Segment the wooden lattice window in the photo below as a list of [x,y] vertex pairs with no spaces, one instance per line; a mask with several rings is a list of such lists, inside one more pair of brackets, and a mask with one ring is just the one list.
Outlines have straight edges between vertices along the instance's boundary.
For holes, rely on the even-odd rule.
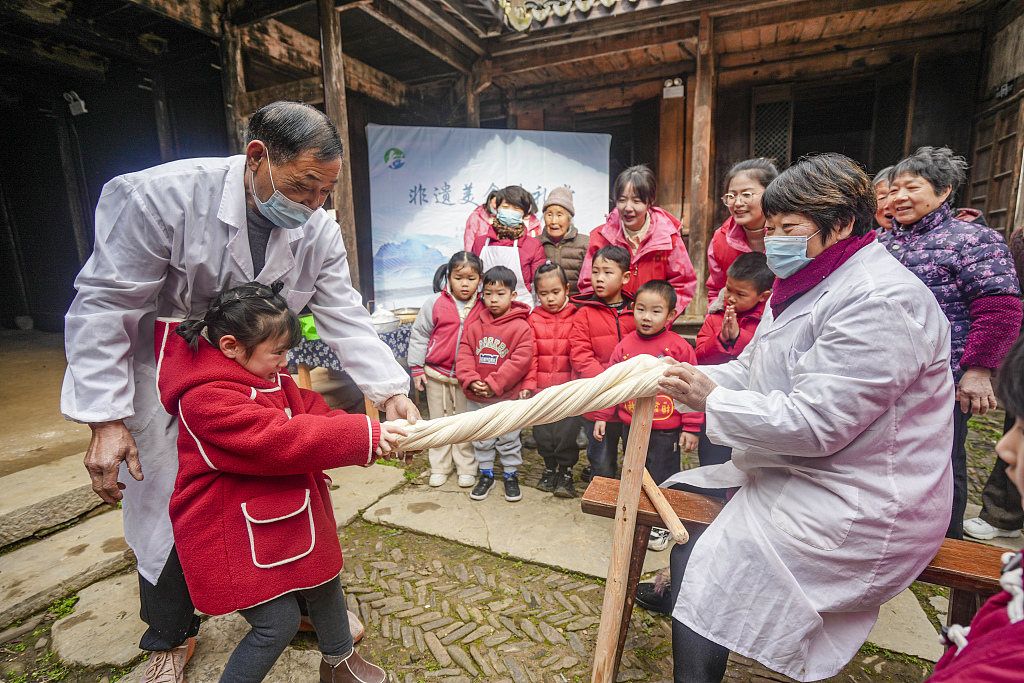
[[793,104],[791,87],[779,87],[757,88],[753,91],[751,125],[751,156],[773,158],[780,169],[788,167],[791,161],[793,124]]
[[1024,99],[1019,99],[995,110],[984,113],[976,120],[971,158],[971,176],[967,188],[960,201],[983,212],[989,226],[1007,234],[1014,228],[1012,224],[1017,197],[1017,185],[1021,171],[1022,128],[1024,128]]

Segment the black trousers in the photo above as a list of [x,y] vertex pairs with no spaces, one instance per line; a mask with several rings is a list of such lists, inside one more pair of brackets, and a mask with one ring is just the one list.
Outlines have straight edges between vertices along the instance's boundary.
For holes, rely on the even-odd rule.
[[587,456],[591,469],[592,476],[600,476],[610,478],[618,478],[618,446],[622,433],[623,423],[607,421],[604,441],[598,441],[593,437],[594,421],[584,420],[588,441]]
[[194,636],[198,633],[200,621],[190,597],[176,549],[173,547],[155,586],[139,574],[140,604],[140,617],[148,626],[140,641],[140,649],[150,651],[160,651],[172,649],[184,643],[187,638]]
[[966,443],[970,413],[964,413],[961,409],[958,401],[953,408],[954,434],[951,457],[954,483],[953,499],[951,517],[946,536],[950,538],[963,539],[963,519],[966,508],[968,495],[967,484]]
[[566,468],[571,470],[579,461],[580,449],[577,443],[577,437],[583,420],[578,417],[570,417],[553,423],[533,426],[533,435],[537,445],[537,450],[544,460],[546,469]]
[[[673,669],[675,683],[719,683],[725,675],[729,653],[728,649],[696,633],[681,622],[673,618],[672,627]],[[672,604],[676,604],[682,581],[693,547],[700,534],[692,534],[688,543],[674,546],[670,556],[670,580]],[[706,492],[693,488],[697,492]]]
[[[697,455],[700,466],[722,464],[731,460],[732,450],[730,447],[720,445],[712,443],[709,439],[706,432],[706,425],[702,425],[698,444]],[[728,489],[706,489],[701,492],[707,495],[722,499],[726,498]]]
[[[1021,494],[1009,479],[1006,473],[1007,465],[1002,459],[997,457],[993,468],[982,492],[983,505],[980,516],[984,521],[997,528],[1004,530],[1020,530],[1024,525],[1024,513]],[[1015,419],[1008,415],[1004,424],[1004,434],[1014,426]]]
[[[651,431],[645,466],[653,479],[659,485],[671,476],[681,471],[681,457],[679,442],[681,429],[677,428],[670,430],[660,430],[656,429]],[[623,425],[622,439],[624,443],[628,443],[629,431],[629,425]]]

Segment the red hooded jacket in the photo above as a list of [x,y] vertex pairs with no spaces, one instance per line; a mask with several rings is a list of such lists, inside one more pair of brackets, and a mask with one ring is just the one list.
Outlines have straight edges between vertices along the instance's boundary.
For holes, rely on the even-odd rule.
[[985,602],[973,619],[962,647],[953,643],[935,666],[928,683],[1020,683],[1024,669],[1024,619],[1020,618],[1024,610],[1024,576],[1021,569],[1023,560],[1021,553],[1005,553],[1001,584],[1005,589]]
[[178,553],[192,600],[198,609],[214,616],[250,607],[295,590],[317,586],[336,577],[343,564],[326,474],[322,470],[344,465],[371,465],[380,435],[380,424],[362,415],[349,415],[329,408],[317,393],[299,388],[289,374],[279,374],[276,381],[258,378],[202,338],[195,353],[174,330],[178,323],[158,321],[155,339],[160,397],[166,411],[179,417],[178,472],[169,508]]
[[527,290],[532,292],[534,272],[547,261],[546,256],[540,240],[525,234],[516,240],[499,239],[493,225],[485,235],[477,237],[473,244],[471,252],[479,256],[486,245],[510,247],[515,243],[518,247],[522,278]]
[[534,348],[531,369],[524,387],[534,392],[565,383],[574,379],[570,358],[570,336],[576,308],[568,303],[558,313],[551,313],[540,307],[535,308],[530,315],[528,320],[533,332]]
[[[478,205],[467,219],[464,232],[464,250],[472,251],[476,238],[487,234],[492,225],[493,217],[488,211],[486,205]],[[524,222],[526,226],[526,234],[538,239],[543,229],[538,217],[534,214],[524,216]]]
[[579,294],[589,294],[593,292],[591,282],[592,260],[597,251],[610,244],[626,248],[631,258],[631,277],[622,290],[632,297],[643,283],[656,279],[667,280],[677,292],[676,312],[681,314],[692,299],[696,285],[696,276],[683,240],[679,233],[680,222],[673,216],[659,207],[651,207],[647,210],[651,219],[647,234],[635,253],[625,236],[617,209],[609,214],[605,224],[594,229],[590,234],[590,244],[579,275]]
[[[506,399],[515,399],[524,385],[532,363],[533,349],[533,335],[527,319],[530,312],[529,306],[521,302],[513,301],[509,310],[499,318],[494,318],[484,305],[478,304],[467,317],[456,363],[456,376],[468,398],[478,403],[491,403]],[[486,398],[478,396],[468,388],[473,381],[483,381],[494,391],[494,396]]]
[[729,347],[722,343],[719,337],[724,321],[724,309],[709,313],[697,335],[696,354],[698,362],[702,365],[715,365],[729,362],[737,358],[753,337],[757,327],[761,320],[766,303],[762,302],[748,311],[736,314],[740,329],[738,337]]
[[[692,346],[676,333],[667,329],[652,337],[644,338],[636,331],[625,336],[614,349],[610,361],[610,365],[644,354],[659,358],[666,357],[696,365],[697,359]],[[703,413],[688,412],[683,414],[676,410],[674,401],[666,395],[657,394],[652,428],[656,430],[672,430],[680,428],[686,432],[699,433],[704,420]],[[630,425],[636,401],[631,400],[600,412],[601,417],[596,419],[617,421]]]
[[[575,315],[569,337],[571,367],[576,376],[586,378],[595,377],[609,367],[612,353],[621,339],[636,329],[632,310],[633,298],[623,292],[626,305],[620,309],[613,308],[594,295],[580,295],[572,298],[572,303],[579,307]],[[602,418],[594,416],[601,414],[596,412],[583,414],[585,418],[591,421]]]

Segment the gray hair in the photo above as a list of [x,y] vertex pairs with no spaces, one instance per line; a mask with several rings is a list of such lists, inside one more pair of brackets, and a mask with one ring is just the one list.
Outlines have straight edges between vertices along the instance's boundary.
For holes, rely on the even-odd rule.
[[874,177],[871,186],[876,187],[881,184],[889,185],[891,181],[891,173],[894,167],[895,166],[890,165],[879,171]]
[[905,174],[917,175],[929,182],[936,193],[942,193],[947,188],[951,190],[947,203],[951,203],[958,190],[965,180],[968,165],[964,157],[957,155],[949,148],[925,146],[919,148],[911,155],[897,163],[890,172],[890,182],[899,176]]
[[330,161],[340,158],[343,152],[342,142],[334,125],[325,114],[314,107],[300,102],[278,101],[264,106],[250,116],[246,132],[246,144],[258,139],[265,144],[274,163],[287,163],[303,152],[311,150],[318,161]]

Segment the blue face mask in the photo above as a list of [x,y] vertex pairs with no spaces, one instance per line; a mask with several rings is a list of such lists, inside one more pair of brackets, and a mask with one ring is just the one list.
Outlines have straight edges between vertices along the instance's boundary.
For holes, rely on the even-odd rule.
[[819,232],[817,231],[811,235],[805,236],[769,236],[764,239],[768,267],[778,278],[785,279],[791,276],[809,264],[814,259],[807,256],[807,241]]
[[523,222],[523,213],[514,209],[498,208],[496,215],[498,220],[503,226],[510,227],[515,227],[519,225]]
[[306,206],[289,199],[284,194],[277,190],[273,180],[272,169],[268,154],[267,158],[268,170],[273,190],[272,194],[265,202],[260,200],[255,190],[254,177],[254,172],[250,172],[250,182],[252,194],[257,208],[262,215],[277,226],[286,229],[295,229],[305,224],[314,212]]

